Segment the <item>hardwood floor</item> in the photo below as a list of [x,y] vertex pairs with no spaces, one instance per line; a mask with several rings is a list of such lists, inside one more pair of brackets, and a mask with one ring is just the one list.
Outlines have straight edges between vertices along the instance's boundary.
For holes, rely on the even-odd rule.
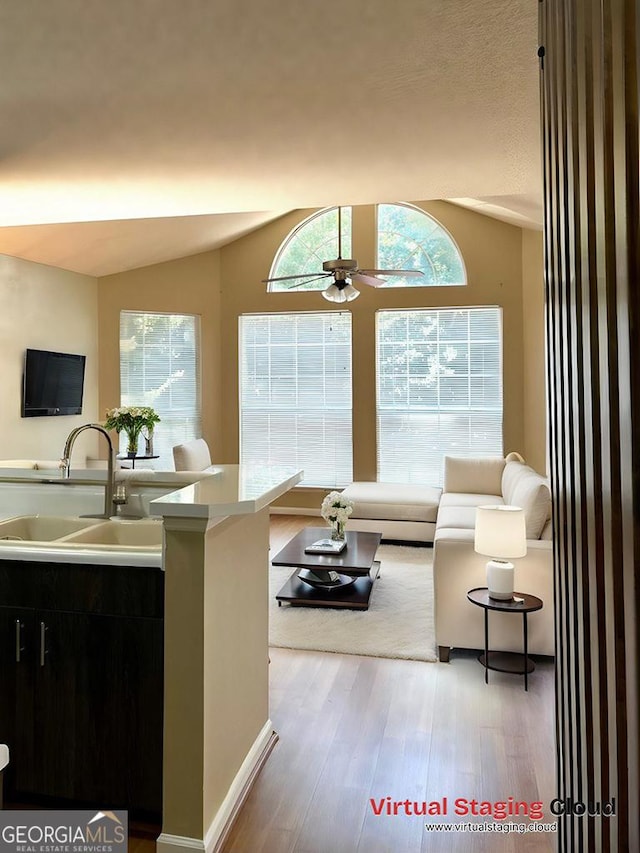
[[553,666],[539,665],[526,695],[519,679],[492,673],[490,686],[484,684],[481,668],[474,656],[454,657],[449,665],[273,649],[271,654],[272,718],[280,739],[242,810],[224,848],[225,853],[324,853],[328,850],[363,853],[434,850],[487,851],[554,850],[550,837],[538,835],[485,836],[465,834],[438,836],[425,832],[423,817],[374,815],[368,799],[437,800],[448,797],[450,807],[456,797],[470,799],[541,801],[547,807],[554,794],[553,701]]
[[[555,795],[554,706],[554,666],[549,660],[539,660],[526,694],[520,678],[494,672],[485,686],[483,670],[473,653],[453,653],[450,665],[278,649],[271,649],[271,717],[280,738],[247,799],[223,847],[223,853],[421,853],[425,851],[455,851],[491,853],[555,850],[554,834],[428,833],[422,816],[374,814],[369,800],[438,801],[447,796],[450,821],[455,797],[469,800],[542,802],[547,823],[551,821],[547,805]],[[273,515],[270,529],[273,555],[304,525],[321,523],[320,519]],[[151,843],[135,840],[135,853],[153,853]]]
[[[280,739],[241,811],[223,849],[225,853],[394,853],[401,851],[548,851],[556,849],[553,834],[427,833],[422,816],[374,814],[369,800],[438,801],[447,796],[450,821],[454,799],[542,802],[546,821],[551,822],[547,804],[555,796],[554,705],[554,670],[551,661],[540,659],[526,694],[520,678],[491,672],[489,685],[484,685],[484,673],[474,653],[453,654],[450,665],[276,649],[271,650],[271,717]],[[277,516],[272,517],[272,550],[273,554],[306,523],[319,524],[318,519]]]

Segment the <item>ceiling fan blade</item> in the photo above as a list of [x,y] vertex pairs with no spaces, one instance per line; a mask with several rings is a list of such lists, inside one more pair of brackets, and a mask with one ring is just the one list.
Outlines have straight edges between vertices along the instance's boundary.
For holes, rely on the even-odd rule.
[[377,278],[370,275],[367,275],[362,272],[354,273],[350,276],[353,283],[367,285],[378,288],[386,283],[385,279]]
[[372,276],[381,275],[386,276],[391,275],[395,275],[407,277],[420,277],[425,275],[421,270],[410,270],[396,269],[378,270],[368,269],[366,270],[359,270],[359,273],[362,273],[366,275],[374,275]]
[[308,279],[297,284],[289,285],[287,289],[294,289],[308,284],[313,282],[325,279],[331,277],[332,274],[322,274],[314,278]]
[[319,273],[315,273],[286,276],[271,278],[263,279],[261,283],[268,283],[278,281],[282,281],[313,278],[319,275]]

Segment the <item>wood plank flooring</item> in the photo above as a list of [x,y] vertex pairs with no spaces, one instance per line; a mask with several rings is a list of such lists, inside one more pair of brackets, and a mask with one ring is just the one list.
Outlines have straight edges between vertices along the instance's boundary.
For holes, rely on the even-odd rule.
[[[423,816],[375,815],[368,800],[435,800],[447,797],[450,813],[454,799],[541,801],[549,822],[548,804],[555,795],[554,734],[554,671],[552,662],[540,659],[526,694],[520,677],[491,672],[489,685],[484,684],[484,672],[473,653],[453,654],[450,665],[277,649],[271,649],[271,717],[280,738],[247,799],[223,847],[223,853],[421,853],[425,851],[455,851],[491,853],[555,850],[555,838],[549,834],[428,834]],[[318,518],[272,516],[272,553],[276,553],[304,524],[319,524]],[[152,853],[152,843],[136,840],[134,853]]]

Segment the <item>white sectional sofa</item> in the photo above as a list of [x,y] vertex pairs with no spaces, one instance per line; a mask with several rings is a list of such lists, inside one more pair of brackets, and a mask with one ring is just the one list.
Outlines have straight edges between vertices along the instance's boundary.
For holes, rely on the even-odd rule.
[[[482,648],[484,644],[484,610],[467,601],[467,592],[474,587],[486,586],[486,563],[489,558],[473,551],[476,506],[506,503],[524,508],[527,531],[527,555],[515,561],[515,590],[539,596],[544,602],[543,609],[528,616],[528,644],[530,654],[554,655],[553,562],[551,523],[551,498],[547,480],[527,466],[518,454],[511,454],[506,458],[446,458],[444,488],[439,507],[435,533],[433,562],[436,636],[440,660],[448,661],[451,648]],[[495,650],[522,652],[522,615],[495,612],[489,615],[489,646]]]
[[342,491],[342,496],[352,501],[354,506],[348,524],[349,530],[381,532],[383,539],[433,543],[439,504],[443,489],[423,485],[409,484],[397,484],[359,481],[353,483]]

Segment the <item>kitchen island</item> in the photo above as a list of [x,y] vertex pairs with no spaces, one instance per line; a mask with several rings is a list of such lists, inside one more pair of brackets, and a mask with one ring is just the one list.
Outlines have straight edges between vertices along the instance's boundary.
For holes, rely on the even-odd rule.
[[[159,710],[164,718],[163,750],[142,749],[159,790],[159,768],[162,764],[162,833],[158,841],[158,851],[215,850],[276,738],[269,716],[268,695],[268,594],[269,504],[301,480],[301,472],[276,468],[221,465],[213,476],[150,500],[151,514],[163,517],[163,549],[137,556],[137,566],[129,566],[129,573],[140,571],[153,584],[153,570],[160,573],[164,590],[163,701]],[[64,563],[64,542],[25,546],[25,557],[19,557],[20,543],[5,543],[4,552],[19,571],[21,559],[32,574],[42,571],[50,584],[58,584],[56,568],[46,558],[47,549],[57,553],[57,563]],[[92,604],[109,599],[109,568],[113,568],[115,546],[82,544],[83,531],[67,544],[77,563],[83,550],[105,553],[102,591],[89,597]],[[153,599],[160,588],[152,588],[137,600],[149,610],[132,618],[152,621],[160,616]],[[110,734],[93,727],[95,750],[108,747]],[[134,680],[145,680],[149,674],[157,687],[157,677],[143,666],[133,674]],[[107,674],[103,668],[83,670],[86,680]],[[120,720],[128,715],[127,696],[121,692]],[[67,738],[77,744],[79,734],[71,721]],[[108,674],[114,691],[118,684],[117,672],[112,666]],[[72,491],[53,483],[53,492],[63,495]],[[111,600],[125,602],[129,596],[124,589]],[[46,605],[46,600],[32,600],[34,612]],[[143,705],[134,712],[144,729]],[[84,800],[81,782],[72,796]],[[40,622],[47,622],[33,616],[36,640]],[[150,654],[153,666],[157,670],[158,655]],[[108,614],[129,620],[130,613]],[[108,638],[95,646],[109,649]],[[69,566],[59,565],[60,578]],[[121,572],[113,573],[114,589]],[[69,646],[83,647],[71,637]],[[45,643],[39,647],[47,656],[49,648]],[[39,581],[24,586],[38,589]],[[7,582],[7,589],[16,589],[14,582]],[[123,672],[122,683],[132,674]],[[22,617],[17,613],[10,627]],[[108,762],[108,750],[101,755]]]

